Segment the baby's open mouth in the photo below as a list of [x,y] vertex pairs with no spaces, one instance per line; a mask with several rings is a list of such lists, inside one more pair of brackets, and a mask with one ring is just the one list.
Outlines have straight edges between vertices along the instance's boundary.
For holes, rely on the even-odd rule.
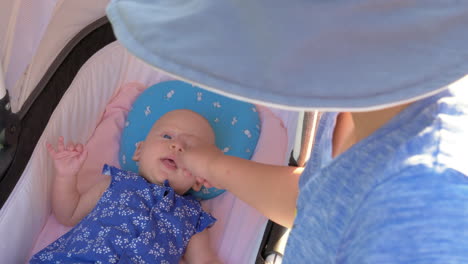
[[177,169],[177,165],[175,161],[173,159],[169,158],[164,158],[160,160],[162,161],[162,163],[168,168],[172,170],[173,170]]

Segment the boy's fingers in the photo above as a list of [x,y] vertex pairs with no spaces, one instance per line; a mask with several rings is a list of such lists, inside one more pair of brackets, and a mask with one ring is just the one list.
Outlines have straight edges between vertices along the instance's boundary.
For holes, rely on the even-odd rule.
[[204,181],[203,184],[206,188],[210,188],[214,187],[212,184],[207,181]]
[[205,181],[206,183],[206,180],[200,177],[195,177],[197,183],[204,184]]
[[212,184],[205,179],[200,177],[194,177],[196,178],[196,182],[200,184],[201,184],[207,188],[211,188],[214,187]]
[[201,144],[202,142],[202,140],[195,136],[191,135],[184,135],[186,134],[182,135],[181,134],[180,138],[185,144],[186,146],[190,147],[194,147]]

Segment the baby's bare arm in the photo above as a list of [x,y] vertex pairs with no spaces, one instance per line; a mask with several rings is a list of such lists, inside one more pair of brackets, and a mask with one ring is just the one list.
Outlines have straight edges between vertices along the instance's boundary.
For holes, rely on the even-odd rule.
[[60,137],[56,149],[50,144],[46,144],[49,154],[53,160],[55,172],[54,177],[52,195],[52,207],[54,214],[59,222],[68,226],[72,226],[77,223],[93,209],[102,194],[106,189],[110,182],[110,176],[100,182],[84,193],[80,194],[77,189],[77,181],[76,177],[87,156],[87,152],[81,144],[74,144],[70,142],[66,147],[64,143],[63,137]]
[[220,264],[222,263],[211,246],[209,242],[209,236],[207,228],[205,230],[199,233],[194,235],[190,240],[186,250],[185,254],[181,263],[188,264]]
[[110,177],[106,177],[87,191],[81,194],[76,190],[76,183],[74,186],[68,183],[63,184],[57,178],[54,183],[55,187],[54,188],[53,207],[54,213],[59,222],[67,226],[74,226],[93,210],[95,206],[104,192],[108,187],[110,183]]

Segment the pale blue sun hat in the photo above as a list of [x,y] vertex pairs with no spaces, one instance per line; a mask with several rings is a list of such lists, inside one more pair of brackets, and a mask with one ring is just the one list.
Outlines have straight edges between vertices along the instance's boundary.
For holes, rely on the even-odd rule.
[[144,0],[112,0],[107,9],[107,13],[119,41],[134,54],[159,69],[210,90],[248,101],[305,110],[311,109],[341,111],[376,109],[431,95],[445,88],[468,74],[468,1],[419,0],[415,1],[385,0],[306,1],[290,0],[194,0],[178,1]]

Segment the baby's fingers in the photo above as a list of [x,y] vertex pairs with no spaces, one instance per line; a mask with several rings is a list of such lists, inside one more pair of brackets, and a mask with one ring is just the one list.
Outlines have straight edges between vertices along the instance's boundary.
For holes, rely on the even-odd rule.
[[79,154],[78,159],[81,165],[82,164],[83,164],[87,157],[88,153],[86,148],[83,149],[82,147],[82,152]]
[[55,157],[56,153],[56,152],[54,148],[51,144],[47,142],[46,145],[46,147],[50,156],[53,157]]
[[67,145],[67,148],[65,148],[69,151],[74,151],[75,149],[75,144],[74,146],[73,142],[69,142]]
[[84,149],[82,144],[78,144],[75,146],[75,150],[80,153],[84,150],[82,149]]
[[63,136],[60,136],[58,141],[57,148],[57,152],[63,152],[65,149],[64,140]]

